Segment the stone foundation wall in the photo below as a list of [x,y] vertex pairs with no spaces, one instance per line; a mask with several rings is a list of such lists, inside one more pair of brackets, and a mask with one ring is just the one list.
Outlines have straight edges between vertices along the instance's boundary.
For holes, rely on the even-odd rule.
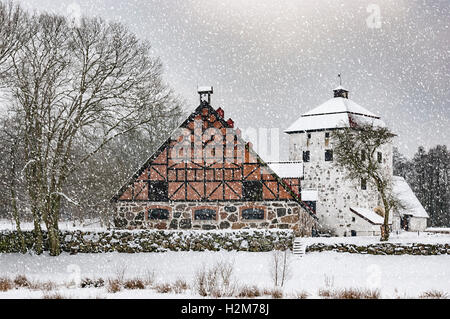
[[[237,230],[240,229],[287,229],[294,230],[298,236],[312,236],[312,228],[316,226],[316,222],[296,201],[266,201],[262,202],[214,202],[210,203],[200,202],[121,202],[116,203],[117,210],[117,214],[114,222],[117,229],[162,229],[204,230],[227,229]],[[264,219],[260,220],[246,220],[242,218],[242,210],[253,207],[264,209]],[[194,211],[200,208],[207,208],[216,210],[216,220],[196,220],[194,217]],[[148,218],[147,211],[151,208],[164,208],[169,210],[169,217],[165,220],[152,220]]]

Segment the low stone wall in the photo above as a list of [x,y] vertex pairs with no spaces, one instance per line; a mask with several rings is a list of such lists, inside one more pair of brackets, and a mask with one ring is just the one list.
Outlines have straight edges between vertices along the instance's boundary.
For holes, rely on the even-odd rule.
[[[91,232],[87,231],[60,231],[61,251],[72,253],[90,253],[113,252],[135,253],[144,252],[187,251],[211,251],[228,250],[258,252],[270,251],[276,249],[292,249],[293,231],[289,230],[275,230],[205,231],[177,231],[151,230],[129,231],[116,230],[116,231]],[[20,246],[17,231],[2,231],[0,235],[0,253],[18,253]],[[24,234],[26,241],[27,248],[32,249],[34,243],[33,232],[25,230]],[[47,237],[45,233],[44,244],[46,250],[48,250]]]
[[433,244],[413,243],[409,244],[399,243],[380,243],[360,246],[352,244],[328,244],[316,243],[308,246],[306,250],[308,252],[320,252],[327,251],[342,252],[363,254],[382,255],[402,255],[406,254],[413,255],[433,255],[450,254],[450,244]]
[[[134,253],[145,252],[188,251],[217,251],[221,250],[234,251],[266,252],[276,249],[291,249],[295,233],[291,230],[252,230],[193,231],[169,230],[137,230],[131,231],[119,230],[92,232],[94,231],[61,231],[60,235],[62,251],[72,253],[91,253],[114,252]],[[306,252],[319,252],[328,251],[380,255],[433,255],[450,254],[450,244],[428,244],[416,243],[412,244],[388,243],[380,243],[367,245],[314,243],[307,247]],[[0,231],[0,253],[18,253],[20,245],[18,236],[16,231]],[[34,241],[33,231],[25,231],[24,233],[27,249],[33,249]],[[44,231],[44,249],[48,250],[47,236]]]

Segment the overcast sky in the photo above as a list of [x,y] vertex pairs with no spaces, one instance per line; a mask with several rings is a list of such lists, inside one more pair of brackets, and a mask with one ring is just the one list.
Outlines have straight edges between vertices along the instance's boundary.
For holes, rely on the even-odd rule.
[[[351,99],[381,117],[398,135],[396,143],[402,153],[410,157],[420,144],[429,147],[438,144],[450,144],[450,65],[449,61],[450,49],[450,1],[354,0],[286,0],[282,1],[266,0],[82,0],[20,0],[28,10],[45,10],[66,14],[80,7],[82,14],[100,16],[109,20],[120,21],[129,26],[138,36],[151,42],[155,54],[161,57],[165,67],[165,79],[187,102],[188,112],[198,106],[197,85],[214,85],[212,106],[224,108],[226,118],[231,117],[240,128],[252,127],[279,128],[281,133],[303,113],[332,97],[332,89],[338,85],[337,74],[342,73],[343,85],[349,90]],[[375,13],[374,8],[380,8],[381,28],[368,27],[367,18]],[[286,137],[280,138],[282,157],[286,159],[287,141]]]

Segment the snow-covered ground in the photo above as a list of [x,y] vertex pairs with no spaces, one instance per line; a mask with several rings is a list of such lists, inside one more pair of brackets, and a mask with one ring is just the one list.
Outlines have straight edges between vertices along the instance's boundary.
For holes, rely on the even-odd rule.
[[[66,285],[77,278],[116,278],[118,273],[125,269],[125,278],[145,277],[150,273],[155,272],[155,283],[171,283],[181,278],[192,286],[197,271],[218,261],[231,261],[234,266],[234,278],[239,285],[257,285],[260,289],[273,288],[270,272],[273,253],[229,252],[177,252],[126,254],[122,253],[88,254],[69,255],[65,253],[57,257],[14,254],[0,254],[0,277],[14,278],[18,274],[26,275],[29,280],[44,281],[53,281],[60,286],[51,293],[59,292],[63,296],[69,298],[196,298],[200,297],[192,288],[181,294],[162,294],[153,289],[135,290],[123,290],[114,294],[107,292],[106,288],[67,288]],[[283,288],[285,297],[293,297],[295,293],[306,291],[310,298],[317,298],[319,289],[324,288],[334,289],[345,288],[379,288],[382,298],[415,298],[426,291],[437,290],[450,295],[450,255],[428,256],[397,255],[389,256],[350,254],[345,253],[323,252],[319,253],[309,253],[301,257],[290,255],[291,277]],[[0,293],[0,298],[40,298],[49,292],[20,288]]]
[[[102,226],[99,220],[87,220],[82,223],[77,221],[73,222],[74,221],[59,221],[59,230],[75,230],[98,231],[105,231],[107,228],[104,226]],[[16,230],[16,225],[14,221],[6,219],[0,219],[0,230]],[[33,230],[34,227],[33,222],[21,222],[21,230]],[[42,224],[42,229],[46,230],[45,224]]]

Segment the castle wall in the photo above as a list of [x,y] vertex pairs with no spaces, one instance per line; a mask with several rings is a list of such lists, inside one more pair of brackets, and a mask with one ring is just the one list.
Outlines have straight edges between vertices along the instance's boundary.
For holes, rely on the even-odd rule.
[[[336,166],[335,161],[329,162],[325,161],[325,150],[329,149],[333,149],[332,140],[325,138],[325,131],[318,131],[314,132],[309,132],[311,139],[306,138],[308,133],[299,133],[290,135],[290,160],[303,161],[303,151],[310,150],[310,162],[304,162],[304,180],[302,180],[302,189],[318,189],[317,214],[322,230],[327,230],[339,236],[350,236],[352,230],[356,231],[358,235],[372,232],[375,230],[373,225],[365,221],[359,221],[357,216],[349,210],[350,207],[358,207],[372,209],[381,204],[378,193],[373,185],[368,182],[366,190],[362,190],[360,180],[354,181],[347,179],[344,170]],[[386,170],[386,174],[392,175],[392,145],[385,145],[380,150],[383,155],[383,163]],[[379,226],[374,227],[379,231]]]

